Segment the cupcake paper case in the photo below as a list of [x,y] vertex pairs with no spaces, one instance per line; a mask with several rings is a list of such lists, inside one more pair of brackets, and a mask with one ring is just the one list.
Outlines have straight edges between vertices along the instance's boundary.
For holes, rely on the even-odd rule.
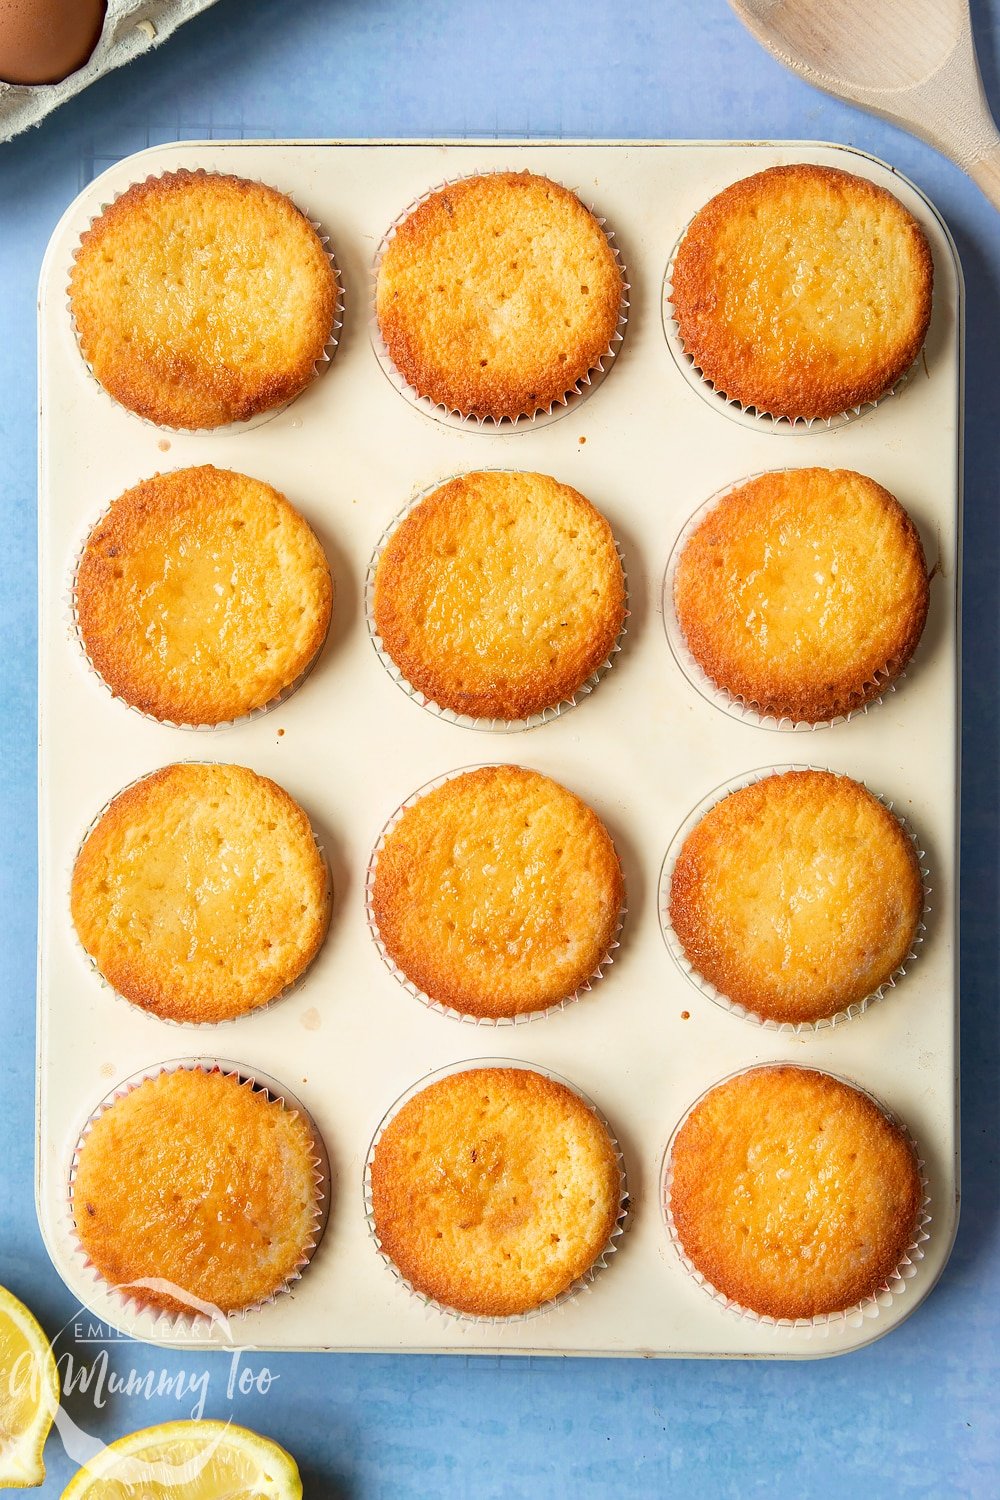
[[672,319],[682,353],[678,363],[698,371],[696,385],[757,418],[774,418],[774,430],[804,430],[819,420],[828,424],[855,416],[897,389],[921,350],[930,320],[933,265],[926,235],[913,217],[887,189],[840,169],[802,163],[770,168],[730,185],[703,207],[688,226],[667,271],[664,324],[673,349]]
[[[269,416],[299,395],[331,358],[342,322],[341,280],[325,238],[285,194],[265,184],[217,172],[182,168],[133,184],[94,219],[78,245],[70,274],[69,309],[83,358],[98,384],[117,402],[153,424],[173,430],[222,429]],[[190,258],[190,233],[178,228],[182,206],[202,229],[200,258]],[[151,289],[150,266],[162,265],[162,294],[142,300],[141,288]],[[233,279],[233,266],[245,265],[245,285]],[[141,263],[142,275],[128,275],[135,258]],[[281,306],[274,307],[274,287],[281,287]]]
[[198,1024],[232,1020],[275,1000],[303,975],[322,945],[329,924],[332,896],[328,867],[305,812],[279,785],[243,766],[187,761],[170,765],[127,786],[100,812],[81,845],[71,878],[70,907],[78,938],[95,969],[118,995],[165,1020]]
[[369,928],[380,957],[407,992],[441,1014],[479,1024],[517,1024],[560,1011],[590,989],[612,962],[625,914],[624,880],[611,836],[592,809],[571,792],[542,774],[512,765],[486,765],[448,773],[414,793],[389,820],[370,859],[365,889]]
[[[660,1199],[668,1234],[688,1274],[720,1305],[738,1316],[775,1327],[802,1329],[804,1336],[859,1327],[893,1302],[916,1274],[928,1239],[930,1193],[922,1159],[909,1132],[881,1102],[858,1085],[818,1069],[775,1062],[744,1069],[708,1088],[684,1113],[668,1143],[661,1170]],[[836,1201],[846,1182],[852,1187],[849,1203]]]
[[[447,1067],[414,1085],[389,1110],[376,1131],[366,1161],[364,1183],[367,1223],[385,1266],[429,1309],[464,1322],[499,1324],[520,1321],[558,1308],[592,1285],[598,1272],[605,1268],[626,1225],[629,1207],[622,1155],[607,1120],[586,1096],[555,1074],[530,1064],[502,1059],[479,1059]],[[420,1154],[406,1150],[406,1129],[425,1130],[445,1129],[447,1152],[454,1157],[454,1173],[428,1172]],[[557,1127],[556,1139],[543,1141],[537,1133],[541,1121]],[[571,1222],[569,1207],[575,1203],[585,1223]],[[426,1221],[427,1238],[412,1234],[422,1217]],[[577,1239],[564,1245],[557,1228],[564,1233]],[[571,1136],[575,1149],[566,1160]]]
[[[120,1298],[132,1316],[167,1317],[180,1326],[219,1321],[260,1308],[297,1282],[323,1234],[329,1202],[329,1163],[321,1137],[302,1105],[281,1085],[252,1069],[212,1059],[192,1059],[148,1069],[121,1084],[90,1115],[74,1152],[69,1181],[69,1210],[75,1244],[96,1279]],[[142,1172],[122,1171],[132,1161],[142,1161]]]
[[877,704],[903,678],[921,639],[929,606],[929,578],[919,534],[900,502],[873,479],[849,470],[804,468],[766,471],[728,485],[698,508],[683,528],[671,553],[663,583],[663,618],[670,649],[686,677],[701,694],[734,717],[772,729],[812,730],[845,721]]
[[[628,313],[628,285],[611,231],[566,188],[534,173],[496,171],[447,182],[420,197],[399,216],[382,241],[374,265],[373,345],[383,369],[396,389],[429,415],[456,424],[537,425],[561,414],[602,379],[622,340]],[[554,235],[565,241],[561,276],[554,276],[550,239]],[[531,239],[541,234],[541,248],[536,256]]]
[[[770,1029],[803,1034],[856,1019],[893,989],[922,951],[930,892],[923,853],[909,828],[892,806],[850,778],[809,766],[786,766],[757,771],[734,779],[709,794],[684,821],[668,849],[660,874],[658,905],[662,936],[677,966],[702,994],[739,1017]],[[798,846],[790,845],[788,829],[768,832],[767,817],[801,819],[812,795],[812,825]],[[880,827],[892,857],[879,872],[877,844]],[[852,808],[862,827],[858,853],[853,847]],[[839,882],[844,908],[834,900],[827,876]],[[822,816],[833,791],[832,810],[825,835]],[[772,970],[767,965],[782,948],[785,963]],[[863,994],[865,974],[882,981]],[[730,850],[742,833],[748,851]],[[796,963],[799,980],[793,984],[786,966]],[[768,786],[783,794],[767,806]],[[737,823],[730,836],[723,831],[735,816]],[[831,971],[844,979],[836,985],[827,977]],[[746,865],[755,852],[760,865]]]
[[456,475],[421,492],[386,528],[369,565],[365,592],[368,627],[379,659],[396,683],[423,707],[463,727],[504,732],[536,727],[576,706],[608,672],[622,646],[627,626],[627,588],[621,552],[603,515],[576,490],[544,474],[489,468]]
[[301,684],[317,660],[328,631],[333,607],[333,583],[322,547],[305,518],[272,486],[243,474],[203,465],[161,473],[132,487],[111,504],[91,530],[74,568],[71,596],[73,630],[88,662],[112,694],[137,712],[172,727],[215,729],[261,715],[287,699]]

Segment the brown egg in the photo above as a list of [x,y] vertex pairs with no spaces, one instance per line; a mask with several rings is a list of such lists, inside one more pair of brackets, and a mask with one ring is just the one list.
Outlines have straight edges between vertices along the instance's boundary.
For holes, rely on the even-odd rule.
[[57,83],[84,65],[91,55],[101,35],[106,7],[105,0],[0,0],[0,80],[16,84]]

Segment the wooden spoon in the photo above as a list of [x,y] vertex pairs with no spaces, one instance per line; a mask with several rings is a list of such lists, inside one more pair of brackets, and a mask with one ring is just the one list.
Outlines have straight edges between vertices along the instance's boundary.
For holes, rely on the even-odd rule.
[[738,17],[776,59],[817,87],[895,122],[930,143],[969,174],[994,206],[1000,210],[1000,136],[986,100],[974,48],[968,0],[728,0]]

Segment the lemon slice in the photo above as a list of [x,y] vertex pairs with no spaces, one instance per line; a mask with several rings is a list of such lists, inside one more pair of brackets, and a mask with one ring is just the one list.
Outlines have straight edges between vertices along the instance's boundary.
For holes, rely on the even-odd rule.
[[247,1429],[217,1421],[179,1421],[139,1430],[109,1445],[76,1474],[63,1493],[62,1500],[220,1500],[300,1500],[304,1490],[293,1458],[275,1443]]
[[58,1374],[54,1357],[46,1335],[29,1310],[5,1288],[0,1287],[0,1488],[24,1488],[42,1485],[45,1475],[42,1452],[60,1397]]

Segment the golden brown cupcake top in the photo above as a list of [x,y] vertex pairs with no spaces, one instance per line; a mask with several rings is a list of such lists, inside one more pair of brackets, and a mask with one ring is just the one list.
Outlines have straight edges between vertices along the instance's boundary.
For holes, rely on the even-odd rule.
[[156,423],[179,428],[210,428],[245,419],[293,400],[313,378],[333,329],[338,297],[337,279],[317,232],[289,198],[269,186],[230,175],[179,170],[137,183],[106,208],[82,237],[70,278],[70,303],[84,357],[98,380],[120,404]]
[[908,957],[920,922],[924,899],[921,873],[913,843],[897,818],[857,781],[828,772],[811,770],[777,773],[728,795],[707,812],[685,839],[672,872],[669,903],[671,925],[691,966],[723,995],[760,1018],[783,1022],[811,1022],[830,1017],[869,996],[892,977]]
[[683,346],[703,375],[730,399],[779,417],[826,418],[879,398],[907,371],[923,344],[930,317],[933,269],[930,249],[921,226],[891,193],[867,180],[833,168],[798,164],[772,168],[732,184],[702,208],[686,232],[673,267],[671,299]]
[[405,1103],[393,1117],[376,1145],[371,1170],[372,1212],[380,1246],[415,1290],[447,1307],[475,1316],[508,1316],[527,1312],[560,1295],[591,1269],[607,1247],[620,1212],[621,1176],[615,1147],[605,1126],[573,1090],[527,1068],[469,1068],[436,1081]]
[[120,495],[91,532],[78,568],[75,589],[76,618],[87,657],[118,697],[154,717],[184,724],[216,724],[245,715],[275,699],[301,675],[320,649],[332,614],[332,582],[322,547],[306,521],[277,490],[259,480],[207,465],[155,476]]
[[321,945],[329,922],[330,892],[327,869],[303,809],[274,781],[236,765],[174,764],[140,780],[114,799],[87,837],[74,864],[71,897],[72,917],[82,944],[107,982],[123,997],[157,1015],[183,1022],[217,1022],[239,1016],[275,998],[306,969]]
[[394,530],[380,557],[374,583],[374,623],[386,651],[412,686],[442,707],[463,715],[511,720],[528,717],[569,698],[609,658],[626,616],[624,576],[609,524],[593,505],[575,490],[542,474],[491,471],[468,473],[446,483],[422,501]]
[[762,474],[723,496],[686,542],[675,573],[674,600],[679,624],[692,655],[712,681],[762,714],[814,723],[848,714],[878,695],[907,665],[920,638],[928,609],[928,576],[917,528],[898,501],[875,481],[852,471],[809,468]]
[[99,1116],[81,1142],[72,1191],[73,1216],[79,1243],[102,1278],[138,1302],[171,1312],[192,1313],[191,1302],[172,1290],[228,1313],[255,1306],[280,1291],[306,1260],[318,1225],[319,1193],[311,1128],[300,1115],[228,1073],[180,1069],[164,1072],[130,1089]]
[[376,307],[379,329],[395,367],[417,393],[462,414],[498,420],[532,414],[563,398],[608,352],[615,334],[623,292],[622,274],[600,223],[571,191],[531,172],[499,172],[460,180],[433,193],[397,227],[382,256],[377,278]]
[[601,965],[617,930],[625,889],[611,836],[595,813],[573,793],[538,772],[501,764],[456,775],[408,806],[378,852],[371,897],[372,914],[388,955],[411,982],[428,997],[465,1014],[497,1018],[541,1010],[573,996]]
[[823,1073],[792,1066],[769,1066],[743,1073],[713,1088],[694,1108],[677,1135],[672,1151],[669,1207],[680,1242],[689,1259],[712,1287],[742,1307],[772,1318],[807,1318],[847,1310],[884,1289],[913,1242],[924,1197],[915,1151],[905,1134],[862,1092]]

